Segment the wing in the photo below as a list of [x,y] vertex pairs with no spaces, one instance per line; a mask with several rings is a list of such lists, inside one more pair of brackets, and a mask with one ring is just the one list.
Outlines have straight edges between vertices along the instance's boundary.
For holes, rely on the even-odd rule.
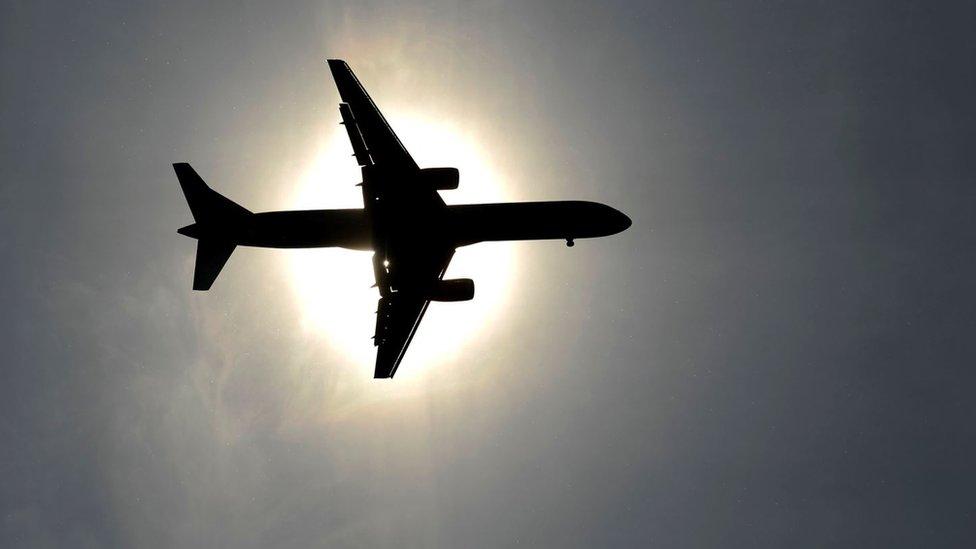
[[446,207],[439,194],[429,185],[418,184],[419,168],[346,63],[333,59],[328,62],[342,100],[339,109],[357,161],[362,168],[364,208],[371,227],[374,274],[380,293],[374,343],[378,347],[374,378],[393,378],[428,306],[431,286],[443,276],[454,252],[454,243],[445,238],[444,227]]
[[[347,127],[359,165],[366,165],[364,161],[387,168],[392,168],[417,171],[418,167],[345,61],[331,58],[328,63],[342,100],[347,105],[351,115],[351,120],[346,120],[346,116],[343,112],[343,120]],[[350,122],[354,122],[357,132],[361,136],[368,158],[361,157]]]
[[429,285],[442,277],[453,255],[453,249],[448,252],[428,256],[429,260],[420,263],[412,262],[408,272],[393,272],[389,273],[404,279],[397,291],[380,298],[377,311],[377,319],[374,340],[377,350],[374,378],[392,378],[401,362],[430,302],[426,297]]
[[374,378],[392,378],[398,368],[430,302],[417,294],[411,295],[396,293],[386,297],[381,297],[378,304],[375,343],[377,350]]

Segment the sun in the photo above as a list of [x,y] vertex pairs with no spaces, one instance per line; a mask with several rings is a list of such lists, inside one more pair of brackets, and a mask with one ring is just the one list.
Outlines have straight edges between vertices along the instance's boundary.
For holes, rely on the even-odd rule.
[[[372,370],[376,352],[371,339],[374,332],[378,291],[370,286],[374,283],[370,253],[338,249],[296,250],[290,254],[290,267],[295,296],[300,304],[303,329],[318,336],[350,366]],[[510,243],[482,243],[457,250],[445,278],[474,278],[476,289],[474,300],[460,303],[432,303],[429,308],[396,377],[414,377],[458,358],[468,343],[504,308],[516,267],[515,249]],[[472,139],[457,127],[411,115],[390,117],[391,124],[420,167],[450,166],[459,168],[461,179],[459,189],[440,193],[447,204],[510,201],[495,169]],[[343,129],[337,125],[301,179],[290,206],[295,209],[362,208],[361,190],[354,185],[361,180],[361,173],[351,155],[351,148]]]

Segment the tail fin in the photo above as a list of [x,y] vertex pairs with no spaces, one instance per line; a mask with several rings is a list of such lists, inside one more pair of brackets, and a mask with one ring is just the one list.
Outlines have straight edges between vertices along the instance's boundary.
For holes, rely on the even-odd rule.
[[193,290],[208,290],[229,258],[236,246],[233,236],[234,230],[242,218],[251,215],[251,212],[211,189],[188,163],[178,163],[173,166],[194,219],[195,223],[177,230],[181,234],[198,239],[193,286]]

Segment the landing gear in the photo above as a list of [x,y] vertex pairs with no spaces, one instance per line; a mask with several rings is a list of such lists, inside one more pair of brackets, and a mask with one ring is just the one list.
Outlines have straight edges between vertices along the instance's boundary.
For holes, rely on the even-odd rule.
[[573,238],[567,238],[566,243],[567,247],[572,247],[575,245],[574,240]]

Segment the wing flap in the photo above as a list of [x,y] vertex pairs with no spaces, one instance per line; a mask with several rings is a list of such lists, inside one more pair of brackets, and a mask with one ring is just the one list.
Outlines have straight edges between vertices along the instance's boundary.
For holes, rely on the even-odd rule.
[[339,108],[342,119],[342,123],[345,127],[356,159],[359,166],[365,166],[373,164],[361,133],[348,103],[340,103]]

